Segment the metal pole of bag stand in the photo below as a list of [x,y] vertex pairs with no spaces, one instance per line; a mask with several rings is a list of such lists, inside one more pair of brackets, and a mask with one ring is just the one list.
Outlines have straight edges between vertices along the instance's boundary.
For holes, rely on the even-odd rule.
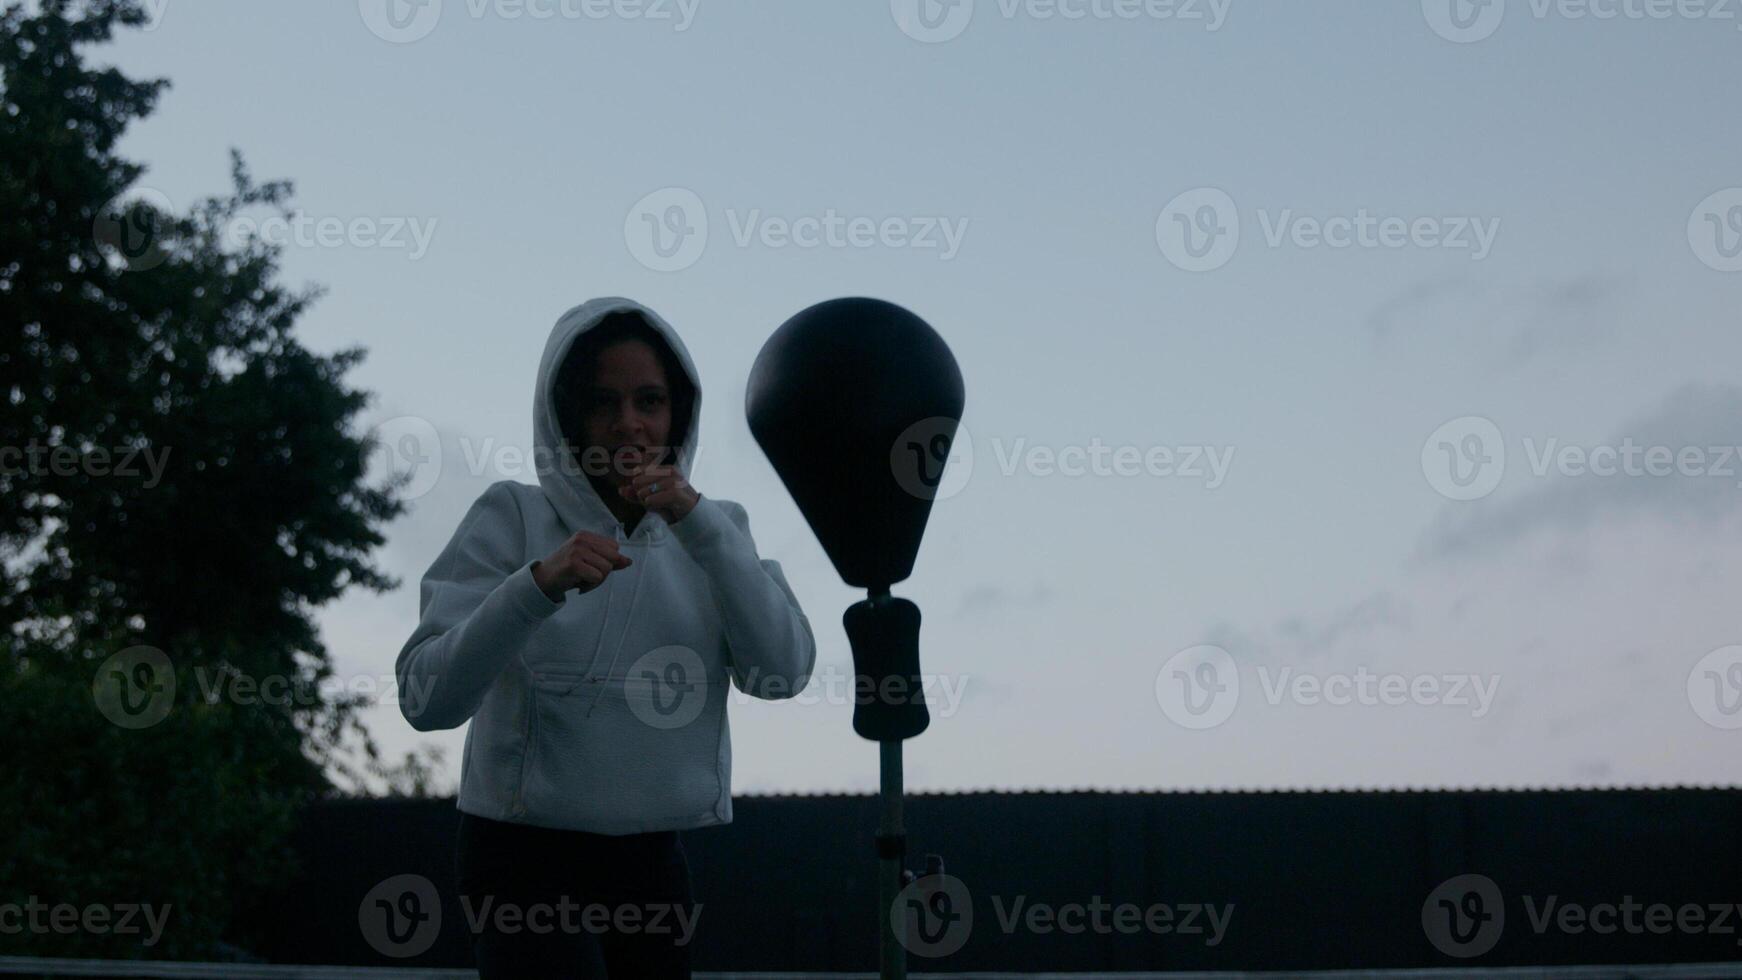
[[[877,831],[879,958],[883,980],[905,980],[908,910],[894,907],[904,885],[902,740],[922,734],[929,724],[919,660],[920,609],[912,601],[890,595],[890,587],[909,578],[966,402],[962,374],[945,340],[919,316],[895,304],[869,297],[846,297],[809,306],[780,325],[763,346],[752,367],[745,393],[745,412],[751,431],[845,583],[868,590],[867,598],[848,607],[842,621],[852,649],[855,680],[854,731],[880,747],[880,819]],[[871,697],[860,698],[860,684],[869,684]],[[942,874],[941,858],[927,865]]]
[[[905,926],[905,917],[892,914],[896,897],[902,887],[903,855],[894,849],[879,847],[879,862],[880,980],[906,980],[905,947],[901,933]],[[880,741],[880,788],[881,816],[878,838],[885,841],[899,841],[904,839],[902,820],[903,796],[902,742],[898,739]]]
[[870,698],[855,698],[854,729],[859,736],[880,745],[880,818],[874,844],[878,862],[878,943],[881,980],[906,980],[907,914],[895,905],[904,888],[915,878],[903,868],[907,850],[903,814],[903,740],[918,736],[930,725],[918,663],[919,608],[911,601],[891,596],[886,586],[868,588],[869,598],[850,607],[843,619],[854,657],[856,688],[869,687]]

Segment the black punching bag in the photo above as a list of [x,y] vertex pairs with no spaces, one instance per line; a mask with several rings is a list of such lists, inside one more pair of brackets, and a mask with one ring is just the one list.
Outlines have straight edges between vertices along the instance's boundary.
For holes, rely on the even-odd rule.
[[844,298],[817,304],[793,316],[772,335],[754,363],[747,386],[746,407],[750,428],[845,582],[876,594],[909,577],[964,404],[963,381],[955,359],[940,335],[916,315],[892,303],[866,298]]
[[910,575],[964,405],[963,381],[955,359],[940,336],[914,313],[880,300],[847,297],[814,305],[791,318],[772,335],[754,363],[747,387],[746,408],[750,428],[845,582],[868,589],[871,597],[848,608],[843,621],[854,653],[856,682],[854,728],[863,738],[886,741],[915,737],[929,725],[918,661],[919,608],[912,602],[888,595],[889,587]]

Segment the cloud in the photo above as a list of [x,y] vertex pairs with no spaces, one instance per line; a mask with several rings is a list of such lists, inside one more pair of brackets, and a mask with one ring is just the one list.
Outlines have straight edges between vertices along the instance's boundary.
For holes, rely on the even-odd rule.
[[1209,629],[1205,642],[1228,650],[1236,659],[1250,661],[1291,660],[1317,658],[1362,647],[1372,642],[1376,634],[1387,631],[1397,634],[1407,633],[1413,620],[1411,602],[1391,591],[1383,590],[1321,616],[1293,615],[1280,619],[1273,626],[1255,631],[1243,630],[1225,622]]
[[[1621,450],[1638,446],[1637,467],[1643,467],[1645,450],[1663,446],[1672,454],[1697,448],[1702,462],[1700,475],[1687,475],[1671,466],[1669,475],[1652,475],[1639,468],[1634,475],[1559,474],[1552,456],[1567,445],[1550,434],[1509,433],[1506,437],[1508,473],[1536,484],[1522,493],[1448,504],[1424,536],[1421,553],[1432,560],[1506,545],[1546,528],[1575,532],[1588,528],[1599,519],[1622,516],[1654,517],[1679,524],[1702,524],[1723,518],[1742,508],[1742,415],[1742,387],[1720,384],[1683,386],[1651,410],[1627,424],[1602,444]],[[1539,477],[1535,469],[1545,464],[1550,472]],[[1576,446],[1580,452],[1597,447]]]
[[[1742,512],[1720,522],[1676,529],[1624,518],[1603,519],[1577,535],[1552,529],[1506,552],[1398,569],[1377,592],[1315,613],[1268,618],[1258,627],[1225,622],[1203,633],[1203,641],[1227,648],[1241,668],[1238,710],[1190,753],[1206,785],[1417,786],[1669,785],[1735,782],[1736,765],[1689,703],[1688,673],[1711,649],[1740,642],[1731,599],[1742,584],[1742,567],[1724,559],[1742,545]],[[1485,714],[1452,702],[1341,706],[1275,698],[1285,668],[1291,677],[1349,675],[1359,669],[1408,679],[1468,677],[1485,683],[1494,695]],[[1571,548],[1584,556],[1580,575],[1565,574],[1565,553]]]
[[957,617],[982,616],[1013,606],[1030,607],[1039,605],[1051,599],[1052,592],[1044,583],[1036,582],[1025,595],[1007,587],[985,584],[971,587],[962,594],[956,613]]
[[1410,352],[1421,352],[1424,339],[1437,337],[1455,343],[1484,363],[1520,363],[1540,356],[1583,351],[1613,334],[1621,288],[1612,278],[1590,274],[1562,279],[1544,279],[1518,286],[1497,286],[1462,277],[1418,282],[1378,307],[1367,319],[1367,329],[1382,351],[1400,339]]

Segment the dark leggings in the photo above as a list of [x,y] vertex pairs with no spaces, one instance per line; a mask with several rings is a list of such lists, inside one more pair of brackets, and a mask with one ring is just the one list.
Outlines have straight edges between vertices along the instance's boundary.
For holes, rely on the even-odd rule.
[[676,831],[615,836],[506,823],[461,813],[456,858],[463,924],[469,930],[481,980],[500,978],[690,978],[690,947],[700,908],[693,904],[687,862]]

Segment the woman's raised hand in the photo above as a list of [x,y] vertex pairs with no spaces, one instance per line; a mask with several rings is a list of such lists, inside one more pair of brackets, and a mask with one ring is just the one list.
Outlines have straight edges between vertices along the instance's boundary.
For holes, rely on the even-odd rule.
[[638,503],[645,509],[656,513],[668,524],[674,524],[686,517],[698,503],[701,496],[674,465],[643,465],[632,473],[630,482],[618,488],[619,497]]
[[535,563],[531,570],[535,581],[552,601],[560,601],[569,588],[584,594],[599,586],[611,572],[629,567],[633,561],[621,553],[615,540],[592,532],[579,531],[565,541],[545,559]]

